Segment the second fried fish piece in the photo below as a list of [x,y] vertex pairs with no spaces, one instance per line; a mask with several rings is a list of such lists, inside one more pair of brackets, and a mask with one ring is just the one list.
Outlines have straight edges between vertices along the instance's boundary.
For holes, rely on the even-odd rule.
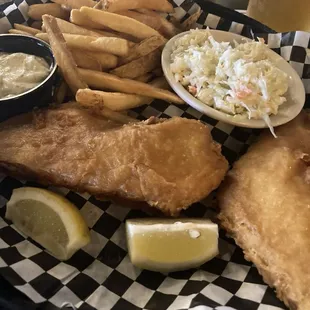
[[270,133],[265,134],[234,166],[226,178],[218,194],[219,203],[221,211],[219,217],[222,225],[229,233],[243,250],[246,258],[256,265],[265,282],[276,289],[277,295],[291,310],[310,310],[310,275],[309,271],[310,253],[310,115],[303,112],[293,121],[277,129],[278,139],[274,139]]

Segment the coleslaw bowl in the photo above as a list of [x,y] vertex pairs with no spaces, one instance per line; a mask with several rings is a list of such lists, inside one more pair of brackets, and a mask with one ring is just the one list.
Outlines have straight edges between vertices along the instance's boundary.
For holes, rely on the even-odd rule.
[[[255,128],[269,128],[263,119],[250,119],[238,115],[234,116],[221,111],[209,106],[196,98],[183,87],[175,78],[170,67],[171,63],[171,55],[174,49],[175,43],[181,37],[190,33],[190,30],[179,34],[170,39],[165,46],[162,53],[162,66],[165,77],[172,88],[185,102],[198,111],[214,119],[240,127]],[[268,52],[273,60],[276,61],[276,67],[288,74],[289,82],[288,90],[285,95],[287,101],[280,106],[277,115],[270,115],[271,126],[275,127],[287,123],[298,115],[302,109],[305,102],[305,91],[303,83],[297,73],[287,61],[279,55],[270,49]],[[250,41],[250,39],[234,33],[216,30],[210,30],[202,29],[198,31],[209,31],[215,40],[219,42],[228,42],[232,43],[235,41],[239,43],[246,41]]]

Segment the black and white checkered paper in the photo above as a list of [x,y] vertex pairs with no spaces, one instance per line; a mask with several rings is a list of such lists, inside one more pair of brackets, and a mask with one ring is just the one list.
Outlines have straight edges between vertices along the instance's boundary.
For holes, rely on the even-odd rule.
[[[76,309],[131,310],[141,309],[156,310],[179,310],[183,309],[208,310],[214,309],[221,310],[267,310],[286,309],[284,305],[277,299],[272,289],[265,284],[254,266],[244,259],[241,249],[235,246],[233,240],[226,238],[225,233],[220,232],[220,256],[207,263],[200,268],[166,275],[138,269],[131,265],[127,252],[125,234],[125,221],[129,218],[146,217],[141,211],[126,209],[106,201],[99,201],[86,194],[80,194],[61,188],[50,188],[64,195],[79,208],[90,229],[91,243],[73,256],[69,261],[60,262],[49,254],[32,240],[28,239],[15,229],[14,225],[4,219],[6,203],[15,187],[40,185],[2,175],[0,179],[0,275],[39,306],[35,309],[57,309],[72,304]],[[303,32],[285,33],[279,34],[240,14],[201,0],[174,0],[175,16],[183,21],[198,9],[198,2],[204,11],[198,21],[197,27],[218,29],[235,32],[250,37],[264,37],[270,47],[283,56],[293,67],[303,80],[309,103],[310,83],[310,33]],[[151,116],[167,117],[176,116],[198,119],[209,125],[214,139],[221,144],[223,153],[231,164],[244,153],[257,135],[258,131],[234,127],[214,120],[187,106],[174,106],[162,101],[156,101],[151,105],[138,108],[131,113],[139,119],[145,119]],[[27,17],[28,5],[42,2],[34,0],[18,0],[11,2],[0,0],[0,33],[5,33],[15,23],[32,23]],[[203,201],[194,205],[184,213],[191,217],[213,216],[214,194]]]

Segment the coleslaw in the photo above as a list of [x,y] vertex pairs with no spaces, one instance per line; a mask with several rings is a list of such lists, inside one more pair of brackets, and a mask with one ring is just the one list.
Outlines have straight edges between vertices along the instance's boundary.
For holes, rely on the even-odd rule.
[[209,31],[193,30],[177,40],[171,56],[171,68],[176,80],[182,84],[191,94],[207,105],[230,115],[264,120],[274,135],[269,116],[277,114],[280,106],[286,101],[285,94],[288,90],[289,78],[287,74],[279,69],[270,55],[269,49],[261,38],[257,41],[247,41],[240,43],[216,42]]

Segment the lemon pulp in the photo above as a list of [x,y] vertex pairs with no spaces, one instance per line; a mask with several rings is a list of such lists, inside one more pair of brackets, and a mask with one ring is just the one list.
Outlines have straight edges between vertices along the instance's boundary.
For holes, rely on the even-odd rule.
[[126,222],[127,240],[130,258],[133,264],[143,269],[166,272],[181,270],[196,267],[208,261],[218,254],[218,226],[208,220],[203,220],[189,219],[180,221],[174,220],[153,219],[151,220],[130,220]]

